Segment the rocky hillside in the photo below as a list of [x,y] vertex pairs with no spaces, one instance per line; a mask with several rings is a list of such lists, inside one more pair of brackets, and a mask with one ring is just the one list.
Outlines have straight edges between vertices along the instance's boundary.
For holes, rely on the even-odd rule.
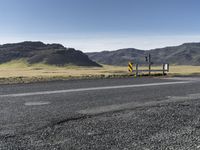
[[39,63],[44,63],[52,65],[61,65],[59,66],[71,64],[69,65],[86,66],[95,66],[100,67],[100,65],[93,61],[88,58],[88,56],[80,51],[76,50],[72,48],[66,48],[63,46],[59,44],[45,44],[41,42],[24,42],[20,43],[8,44],[0,45],[0,63],[3,63],[8,62],[12,60],[22,59],[26,59],[30,64]]
[[113,65],[127,65],[128,61],[132,61],[135,63],[139,63],[143,64],[147,62],[146,61],[145,56],[146,56],[150,53],[151,54],[153,63],[156,64],[167,63],[181,65],[200,65],[200,43],[186,43],[179,46],[168,47],[155,49],[146,51],[130,48],[126,49],[122,49],[114,51],[106,51],[94,53],[87,53],[88,56],[93,60],[99,63]]

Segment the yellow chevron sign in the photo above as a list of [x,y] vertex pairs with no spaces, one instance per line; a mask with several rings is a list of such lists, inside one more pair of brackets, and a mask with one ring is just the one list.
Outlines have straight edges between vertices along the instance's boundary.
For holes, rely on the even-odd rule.
[[129,62],[128,65],[128,70],[129,72],[133,72],[133,63]]

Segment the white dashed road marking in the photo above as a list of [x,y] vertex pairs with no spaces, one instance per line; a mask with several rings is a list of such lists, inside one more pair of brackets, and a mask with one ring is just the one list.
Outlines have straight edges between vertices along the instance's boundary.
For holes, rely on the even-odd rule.
[[41,102],[27,102],[23,105],[29,106],[33,106],[46,105],[50,104],[50,102],[45,102],[39,101]]

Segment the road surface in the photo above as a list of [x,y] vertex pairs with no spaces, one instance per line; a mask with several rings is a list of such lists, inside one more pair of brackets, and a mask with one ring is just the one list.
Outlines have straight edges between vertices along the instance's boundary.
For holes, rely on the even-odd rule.
[[90,150],[102,150],[107,149],[118,150],[138,150],[173,149],[177,150],[200,149],[200,78],[150,78],[147,77],[143,78],[106,79],[88,80],[59,81],[29,84],[0,85],[0,150],[61,150]]

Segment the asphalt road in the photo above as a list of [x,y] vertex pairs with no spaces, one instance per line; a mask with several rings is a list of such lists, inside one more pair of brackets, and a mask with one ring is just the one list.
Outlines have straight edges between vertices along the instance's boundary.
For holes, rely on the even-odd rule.
[[90,150],[102,150],[107,149],[118,150],[126,150],[130,149],[145,150],[166,149],[185,150],[200,149],[200,78],[150,78],[147,77],[143,78],[109,79],[60,81],[29,84],[7,85],[0,85],[0,150],[55,150],[59,149],[64,150]]

